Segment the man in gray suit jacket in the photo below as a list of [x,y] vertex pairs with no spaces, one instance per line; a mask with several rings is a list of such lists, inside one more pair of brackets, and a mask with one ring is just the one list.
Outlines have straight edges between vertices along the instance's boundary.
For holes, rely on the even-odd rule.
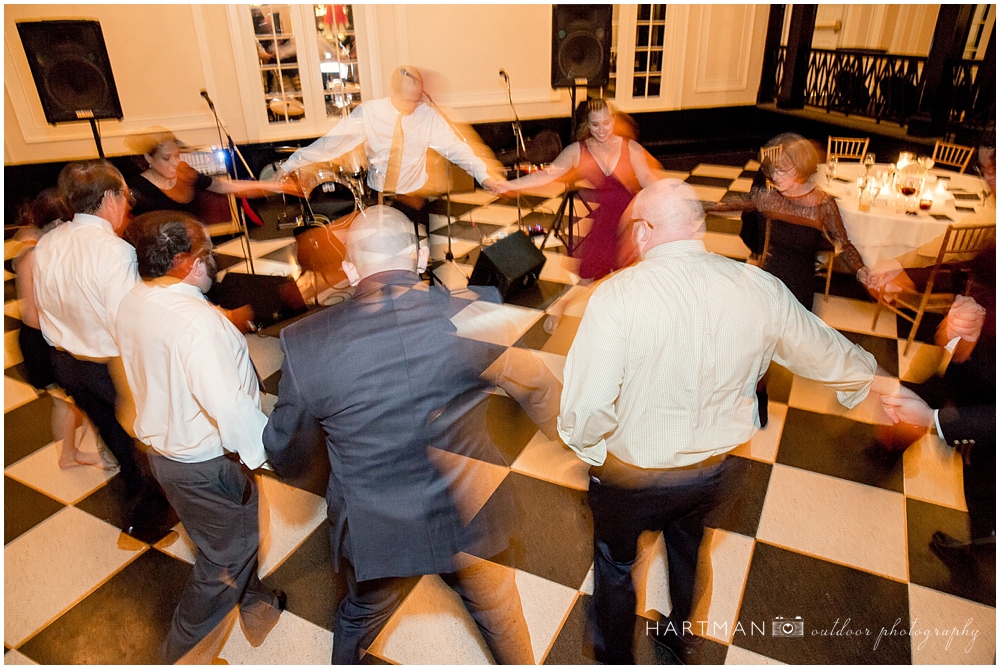
[[550,437],[554,437],[560,387],[553,375],[530,353],[461,336],[451,318],[464,309],[481,315],[500,300],[494,288],[458,293],[422,284],[417,273],[427,262],[427,248],[416,251],[412,223],[401,213],[388,207],[373,207],[361,212],[348,233],[345,271],[356,287],[354,298],[285,328],[281,337],[284,356],[278,401],[262,437],[269,460],[279,476],[298,476],[319,433],[324,435],[331,466],[327,497],[334,561],[345,571],[349,592],[340,605],[334,632],[333,664],[356,663],[420,575],[438,574],[461,595],[497,662],[533,664],[530,642],[512,569],[498,565],[498,554],[509,553],[509,523],[516,519],[507,500],[496,494],[482,507],[462,491],[477,488],[477,462],[507,465],[490,440],[485,420],[492,382],[507,390]]

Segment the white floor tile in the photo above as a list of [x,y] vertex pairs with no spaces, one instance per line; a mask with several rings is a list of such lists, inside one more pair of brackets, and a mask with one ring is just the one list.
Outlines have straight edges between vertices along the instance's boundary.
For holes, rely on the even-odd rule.
[[[117,469],[110,471],[103,470],[93,466],[79,466],[61,470],[58,464],[62,446],[61,441],[56,441],[13,464],[4,471],[6,475],[48,495],[66,504],[74,504],[102,486],[117,474]],[[80,449],[96,454],[95,436],[92,430],[80,430],[84,436]]]
[[870,327],[875,314],[876,307],[874,303],[835,296],[831,295],[828,300],[824,300],[822,294],[817,293],[814,299],[813,312],[830,326],[838,330],[869,334],[890,338],[897,336],[895,315],[890,311],[884,310],[880,313],[878,322],[874,331]]
[[757,539],[834,562],[906,582],[908,572],[905,509],[905,497],[900,494],[837,478],[776,464],[772,471],[757,533]]
[[259,572],[262,577],[272,572],[319,526],[326,521],[327,512],[324,498],[285,484],[268,476],[257,476],[260,496],[260,529]]
[[755,434],[750,441],[733,450],[731,454],[764,462],[774,463],[776,458],[785,419],[787,415],[787,405],[776,402],[768,402],[768,423],[766,427]]
[[289,612],[285,611],[262,645],[254,649],[249,643],[242,632],[238,621],[234,626],[223,648],[218,656],[232,665],[271,665],[275,666],[296,665],[329,665],[332,651],[333,633],[315,625]]
[[34,388],[26,383],[17,380],[4,374],[4,411],[5,413],[25,404],[37,398],[38,394]]
[[564,254],[552,252],[543,251],[546,261],[540,274],[540,279],[548,281],[563,283],[573,285],[579,282],[579,270],[580,260],[568,257]]
[[[424,576],[413,590],[373,644],[371,650],[377,656],[400,664],[488,664],[491,659],[474,623],[456,594],[437,576]],[[522,571],[516,571],[515,576],[536,662],[540,660],[556,634],[565,614],[574,603],[577,593],[571,589]],[[497,570],[509,569],[496,565]]]
[[464,288],[468,285],[468,279],[473,268],[465,265],[461,265],[452,261],[444,263],[434,269],[434,275],[437,281],[452,290]]
[[876,393],[872,392],[860,403],[853,408],[849,409],[840,404],[836,395],[836,390],[822,383],[794,375],[789,396],[788,407],[802,409],[814,412],[842,416],[860,422],[872,424],[887,424],[879,397]]
[[474,191],[466,193],[459,193],[451,195],[451,201],[468,204],[484,205],[494,201],[498,197],[488,191],[478,189]]
[[15,299],[16,300],[10,300],[4,303],[4,315],[20,320],[20,305],[19,301]]
[[729,188],[730,191],[744,193],[749,193],[751,189],[753,181],[753,178],[738,178],[732,182]]
[[632,569],[632,576],[636,593],[636,614],[651,620],[659,620],[660,616],[669,616],[672,607],[669,590],[669,567],[663,533],[647,531],[642,534],[638,540],[637,557]]
[[512,465],[510,470],[561,486],[583,491],[589,489],[589,465],[583,461],[572,451],[560,441],[547,439],[539,430],[522,451]]
[[707,529],[699,556],[699,566],[696,580],[694,609],[691,617],[696,634],[726,644],[731,642],[739,612],[742,596],[750,566],[754,545],[754,539],[739,534],[716,529]]
[[742,174],[744,168],[709,164],[699,164],[691,173],[692,176],[701,176],[706,177],[736,179]]
[[660,179],[668,178],[684,181],[693,173],[687,171],[665,170],[656,170],[654,174]]
[[448,482],[449,492],[455,504],[463,523],[467,524],[471,522],[501,484],[509,472],[509,468],[431,447],[427,449],[429,458],[438,470],[443,473]]
[[719,202],[726,193],[728,189],[727,188],[690,184],[699,200],[710,202]]
[[908,448],[903,455],[904,490],[907,496],[913,498],[967,512],[964,493],[961,456],[941,440],[934,434],[928,434]]
[[[295,279],[299,277],[301,273],[301,269],[296,265],[255,257],[253,262],[255,274],[267,276],[283,276]],[[227,270],[228,272],[245,274],[250,273],[249,270],[243,262],[233,266]]]
[[197,548],[184,528],[182,523],[177,523],[172,529],[176,536],[169,535],[153,546],[155,548],[178,559],[188,563],[193,564],[197,555]]
[[457,330],[456,335],[503,346],[511,346],[544,314],[536,310],[519,307],[512,305],[491,303],[479,300],[471,303],[451,319]]
[[[448,249],[448,238],[442,235],[432,234],[429,239],[430,241],[430,258],[433,260],[440,260],[445,259]],[[455,258],[460,258],[468,254],[474,249],[480,245],[478,242],[457,238],[453,238],[451,243],[452,253]]]
[[759,161],[755,160],[749,160],[744,166],[744,171],[754,171],[760,169],[761,165]]
[[741,648],[737,646],[730,646],[726,658],[725,665],[781,665],[785,663],[779,661]]
[[750,251],[743,241],[738,235],[714,232],[705,232],[703,239],[706,249],[710,252],[730,258],[741,260],[745,260],[750,256]]
[[26,638],[56,618],[143,552],[122,550],[117,547],[120,530],[74,507],[67,507],[8,544],[4,548],[5,599],[4,614],[4,642],[11,646],[18,646]]
[[899,376],[900,380],[918,384],[923,383],[939,373],[943,374],[947,366],[945,349],[937,346],[916,341],[911,344],[907,355],[903,355],[906,344],[906,340],[897,340],[899,363]]
[[[910,623],[912,630],[910,641],[913,664],[930,665],[995,664],[996,652],[996,609],[911,583],[909,585]],[[902,623],[897,627],[910,632],[911,628]],[[890,620],[885,627],[893,632]]]
[[246,338],[250,355],[256,368],[262,379],[266,379],[281,368],[283,360],[283,353],[281,352],[280,339],[276,337],[265,336],[249,333]]
[[[471,210],[462,216],[460,220],[473,221],[478,224],[500,225],[504,226],[516,224],[518,220],[517,208],[511,206],[492,204]],[[521,212],[527,213],[526,209]]]

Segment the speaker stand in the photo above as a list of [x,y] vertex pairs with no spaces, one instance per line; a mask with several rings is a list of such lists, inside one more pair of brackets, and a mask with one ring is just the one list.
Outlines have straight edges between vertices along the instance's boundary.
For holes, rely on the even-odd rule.
[[94,137],[99,156],[100,159],[104,160],[105,156],[99,131],[97,121],[92,115],[88,120],[89,120]]

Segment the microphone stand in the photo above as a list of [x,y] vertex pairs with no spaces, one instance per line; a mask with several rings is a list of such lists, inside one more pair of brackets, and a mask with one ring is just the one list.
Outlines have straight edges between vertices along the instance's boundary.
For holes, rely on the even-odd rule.
[[[454,256],[452,248],[452,234],[451,229],[452,221],[450,192],[451,194],[451,161],[449,155],[445,155],[446,163],[446,210],[447,232],[448,241],[445,261],[454,262]],[[464,143],[469,144],[463,134],[454,125],[448,116],[442,112],[431,96],[425,90],[424,94],[430,104],[446,122],[452,130],[460,139]],[[428,222],[428,248],[430,248],[430,231]]]
[[[513,132],[515,139],[515,170],[516,178],[522,176],[522,166],[526,151],[522,128],[517,112],[512,100],[510,81],[509,77],[504,70],[500,70],[500,75],[504,78],[508,96],[508,102],[514,118],[512,125]],[[524,229],[521,199],[521,192],[518,190],[516,197],[518,216],[518,229],[523,232]]]
[[[220,119],[214,104],[205,90],[200,93],[208,104],[214,116],[221,143],[223,133],[227,139],[226,150],[230,156],[227,166],[227,172],[234,180],[238,179],[236,164],[237,155],[249,175],[253,178],[253,174],[243,156],[235,144],[231,136]],[[249,233],[245,215],[241,207],[237,207],[237,216],[245,241],[245,256],[250,274],[256,274],[253,262]]]

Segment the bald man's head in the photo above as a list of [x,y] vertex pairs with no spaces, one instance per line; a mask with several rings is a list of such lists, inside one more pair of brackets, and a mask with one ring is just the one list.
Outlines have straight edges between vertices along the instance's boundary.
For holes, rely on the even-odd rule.
[[633,205],[633,216],[635,220],[633,233],[641,253],[663,243],[694,238],[704,231],[705,216],[702,204],[691,186],[677,179],[663,179],[644,189],[637,195]]
[[414,225],[401,211],[382,205],[368,208],[359,213],[350,226],[346,241],[347,256],[343,268],[353,284],[368,276],[379,272],[391,270],[421,271],[426,267],[427,253],[426,246],[417,251]]
[[405,115],[412,114],[423,98],[423,79],[420,71],[411,66],[402,66],[395,69],[392,74],[390,83],[392,104],[396,109]]

